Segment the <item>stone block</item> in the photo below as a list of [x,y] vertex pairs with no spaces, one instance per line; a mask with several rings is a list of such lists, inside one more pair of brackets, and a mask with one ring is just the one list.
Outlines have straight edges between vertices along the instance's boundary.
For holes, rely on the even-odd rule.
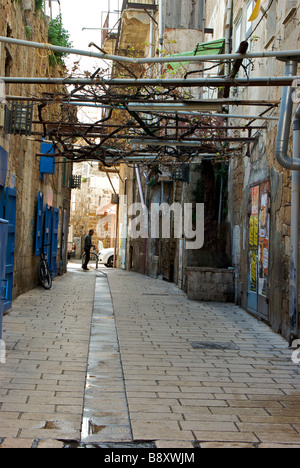
[[202,267],[189,267],[186,269],[187,275],[187,293],[188,299],[206,302],[234,302],[234,279],[233,270],[208,268]]

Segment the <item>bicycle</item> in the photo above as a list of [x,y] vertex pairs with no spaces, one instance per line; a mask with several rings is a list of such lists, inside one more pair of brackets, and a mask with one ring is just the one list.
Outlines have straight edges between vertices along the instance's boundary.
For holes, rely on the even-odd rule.
[[43,250],[45,249],[41,249],[40,260],[37,267],[37,272],[39,281],[42,287],[47,290],[50,290],[52,286],[52,277],[49,268],[48,264],[48,260],[47,253]]
[[[104,265],[108,268],[113,268],[114,262],[114,249],[112,248],[105,249],[101,248],[99,252],[100,253],[97,253],[94,248],[94,250],[90,252],[90,257],[89,266],[94,269],[98,270],[99,265]],[[85,263],[86,255],[87,254],[83,253],[82,258],[82,267]]]
[[[97,270],[98,269],[99,261],[99,255],[95,250],[90,252],[90,257],[89,266],[92,268]],[[82,256],[82,267],[85,263],[86,257],[86,253],[84,252]]]

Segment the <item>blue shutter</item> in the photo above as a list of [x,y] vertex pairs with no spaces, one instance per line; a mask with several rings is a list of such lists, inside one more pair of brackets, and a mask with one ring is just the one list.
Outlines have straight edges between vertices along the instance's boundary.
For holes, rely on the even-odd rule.
[[4,217],[4,200],[5,190],[3,186],[1,184],[0,186],[0,218],[3,219]]
[[52,276],[56,276],[57,274],[57,258],[58,236],[59,214],[59,209],[57,208],[51,208],[51,254],[49,264],[49,268],[52,275]]
[[42,154],[46,155],[40,158],[40,178],[43,178],[43,174],[55,174],[55,157],[53,156],[48,156],[51,155],[55,155],[56,153],[56,149],[54,144],[51,144],[42,142],[41,145],[41,154]]
[[42,156],[40,159],[40,168],[39,170],[41,174],[55,174],[55,159],[54,157]]
[[38,195],[37,217],[36,224],[36,228],[35,249],[35,254],[36,256],[40,256],[42,247],[42,243],[43,223],[43,197],[44,197],[42,192],[39,192]]
[[7,299],[4,303],[4,311],[9,310],[12,305],[13,276],[14,268],[14,259],[15,237],[15,231],[16,209],[16,197],[17,193],[15,189],[10,188],[6,188],[5,199],[5,219],[9,221],[8,230],[7,250],[6,263],[6,268],[5,270],[8,289]]
[[48,260],[48,264],[50,262],[51,242],[51,208],[47,203],[46,205],[45,212],[44,231],[44,251],[47,255]]
[[7,243],[8,227],[8,223],[6,220],[0,219],[0,340],[2,337],[2,327],[3,307],[6,296],[7,291],[6,286],[5,273],[6,255]]
[[0,145],[0,218],[3,219],[4,217],[4,211],[5,191],[5,186],[7,170],[8,158],[8,154]]
[[8,163],[8,154],[1,145],[0,148],[0,185],[5,186],[6,180],[7,171]]

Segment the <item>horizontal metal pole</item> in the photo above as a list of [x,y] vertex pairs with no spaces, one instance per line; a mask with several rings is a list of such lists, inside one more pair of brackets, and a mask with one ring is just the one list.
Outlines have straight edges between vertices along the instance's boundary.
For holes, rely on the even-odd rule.
[[80,55],[118,62],[137,64],[166,63],[191,62],[202,62],[215,61],[219,62],[225,60],[233,60],[249,58],[249,59],[260,58],[268,58],[272,57],[280,59],[287,59],[291,58],[300,59],[300,50],[276,51],[262,52],[258,52],[246,54],[225,54],[198,56],[187,56],[183,57],[177,56],[146,58],[133,58],[100,53],[71,48],[56,46],[49,44],[33,42],[0,36],[0,42],[8,43],[18,45],[34,48],[44,49],[62,53]]
[[[105,161],[106,163],[111,164],[117,165],[122,164],[129,164],[133,162],[143,162],[152,161],[159,158],[158,154],[154,156],[138,156],[126,157],[116,162],[113,158],[106,158]],[[160,159],[158,162],[163,165],[172,165],[170,166],[186,164],[190,165],[195,164],[199,164],[199,158],[202,159],[212,158],[214,159],[219,157],[223,157],[219,154],[211,154],[207,153],[209,154],[199,154],[198,159],[197,161],[190,161],[186,162],[178,161],[165,161],[165,162]]]
[[[116,161],[116,159],[111,157],[105,157],[105,163],[117,165],[124,163],[128,163],[138,161],[142,162],[145,161],[152,161],[156,159],[161,158],[161,155],[155,154],[147,154],[143,155],[126,156],[123,158]],[[169,164],[173,166],[175,164],[199,164],[199,158],[215,158],[222,157],[222,155],[213,153],[199,153],[196,161],[189,161],[186,163],[182,161],[168,161],[164,162],[160,159],[158,162],[164,165]],[[54,155],[56,156],[49,155],[49,157],[55,157],[57,160],[57,157],[65,157],[63,154],[61,155]],[[95,158],[91,158],[90,161],[97,161],[101,162],[100,160]],[[41,157],[45,156],[45,154],[36,154],[36,157]],[[71,161],[75,163],[77,162],[83,162],[81,160],[76,162],[76,159]]]
[[175,146],[192,147],[196,147],[203,143],[207,142],[209,143],[214,142],[218,142],[220,143],[224,141],[240,143],[240,142],[247,143],[255,142],[257,138],[223,138],[225,139],[219,138],[210,138],[204,139],[198,139],[194,141],[192,140],[185,141],[175,140],[155,140],[147,139],[133,140],[133,143],[138,144],[144,144],[150,146]]
[[[186,146],[197,145],[200,143],[223,142],[236,142],[251,143],[256,141],[256,137],[222,137],[200,138],[196,138],[188,140],[174,140],[165,138],[161,140],[153,139],[154,140],[148,139],[144,140],[139,136],[117,135],[110,136],[106,134],[93,132],[87,133],[83,131],[78,131],[74,130],[69,132],[63,131],[58,131],[59,136],[80,137],[84,136],[87,138],[103,138],[111,140],[129,140],[135,143],[151,145],[152,144],[154,145],[161,144],[162,146],[170,144],[173,145],[175,141],[176,141],[176,145]],[[32,132],[31,135],[43,135],[43,132]]]
[[107,31],[119,31],[117,30],[119,29],[115,28],[102,27],[98,28],[97,27],[93,28],[84,27],[83,26],[82,31],[87,30],[99,30],[104,31],[102,30]]
[[[60,128],[71,127],[75,129],[85,129],[90,128],[94,131],[98,130],[100,131],[109,128],[136,129],[141,129],[140,125],[134,124],[126,124],[122,125],[118,124],[101,124],[65,122],[61,123],[52,121],[45,121],[33,120],[32,123],[42,125],[47,124],[50,130],[55,130]],[[217,126],[203,124],[206,126],[200,127],[202,126],[197,127],[196,131],[211,130],[215,130],[227,132],[229,130],[244,130],[242,131],[257,130],[264,128],[261,126],[248,126],[250,127],[242,126]],[[166,129],[170,130],[175,129],[186,131],[185,132],[189,130],[189,127],[185,126],[180,126],[170,125],[162,127],[156,127],[150,125],[149,129],[153,131],[160,131]]]
[[199,103],[192,101],[185,103],[178,103],[174,101],[171,101],[163,103],[159,103],[151,102],[152,103],[144,102],[129,102],[127,105],[129,111],[145,112],[149,111],[162,112],[173,112],[196,111],[216,111],[221,112],[223,107],[222,103],[216,103],[212,100],[207,100]]
[[[243,114],[226,114],[206,113],[197,114],[200,116],[206,116],[215,118],[216,117],[220,117],[228,119],[237,118],[237,119],[256,120],[262,120],[266,121],[267,120],[273,121],[277,121],[280,119],[277,117],[262,116],[258,116]],[[190,114],[195,116],[196,118],[196,114],[185,112],[185,114]],[[229,130],[232,127],[228,127]]]
[[67,85],[93,85],[137,87],[151,86],[164,87],[189,87],[208,86],[212,87],[231,86],[235,87],[260,86],[266,87],[271,86],[291,86],[295,80],[300,80],[300,76],[295,76],[289,77],[285,76],[277,77],[243,78],[211,78],[169,79],[106,79],[100,78],[96,79],[74,78],[52,78],[30,77],[5,77],[0,77],[3,82],[10,84],[44,84]]
[[[56,100],[55,98],[33,97],[23,96],[16,96],[8,95],[5,97],[6,101],[25,101],[55,103],[63,102],[63,104],[72,104],[76,105],[85,104],[98,105],[100,104],[107,105],[107,99],[103,102],[100,96],[97,96],[97,101],[90,99],[79,98],[70,100],[67,100],[69,96],[65,96],[60,100],[59,95]],[[245,105],[250,106],[275,106],[280,104],[280,101],[266,100],[253,100],[229,99],[213,99],[209,101],[216,104],[239,106]],[[189,101],[185,100],[167,101],[158,99],[154,101],[149,100],[139,101],[131,101],[138,103],[140,102],[145,103],[163,103],[161,104],[168,103],[183,103],[183,104],[191,102],[196,103],[205,103],[209,102],[205,99]],[[125,101],[117,97],[111,98],[110,99],[110,104],[121,104]]]

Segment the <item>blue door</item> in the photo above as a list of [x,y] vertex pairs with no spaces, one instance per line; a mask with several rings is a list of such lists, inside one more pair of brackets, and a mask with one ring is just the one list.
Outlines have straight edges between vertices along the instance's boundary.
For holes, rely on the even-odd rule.
[[12,305],[13,276],[14,268],[14,260],[15,238],[15,231],[16,209],[16,197],[17,193],[15,189],[10,188],[6,188],[5,197],[5,219],[8,220],[8,237],[7,241],[6,264],[5,275],[7,282],[8,293],[7,294],[7,298],[4,303],[4,311],[9,310]]
[[5,277],[6,253],[7,246],[8,226],[8,221],[0,219],[0,339],[2,339],[2,322],[4,307],[4,301],[6,301],[7,289],[7,285]]
[[250,206],[251,208],[249,230],[249,248],[248,253],[249,257],[248,270],[248,292],[247,290],[248,300],[247,307],[248,311],[263,319],[268,320],[269,316],[268,296],[269,292],[269,263],[270,229],[270,211],[271,203],[270,194],[271,190],[270,181],[265,181],[259,185],[252,187],[250,195]]
[[5,190],[4,186],[0,185],[0,218],[3,219],[4,217],[4,204],[5,194]]
[[53,208],[52,206],[51,211],[51,252],[49,262],[49,268],[51,273],[54,278],[57,274],[57,258],[58,236],[59,214],[59,209],[57,208]]
[[48,260],[48,264],[50,262],[51,250],[51,208],[47,203],[46,206],[44,216],[44,251],[47,255]]
[[38,200],[36,228],[35,251],[35,255],[39,257],[42,247],[47,256],[50,272],[53,278],[57,275],[57,257],[58,237],[59,215],[59,208],[54,208],[46,204],[45,211],[43,211],[43,194],[39,191]]
[[43,238],[42,240],[43,230],[43,193],[39,191],[38,198],[37,214],[36,227],[35,250],[35,254],[37,257],[41,255],[42,244]]

